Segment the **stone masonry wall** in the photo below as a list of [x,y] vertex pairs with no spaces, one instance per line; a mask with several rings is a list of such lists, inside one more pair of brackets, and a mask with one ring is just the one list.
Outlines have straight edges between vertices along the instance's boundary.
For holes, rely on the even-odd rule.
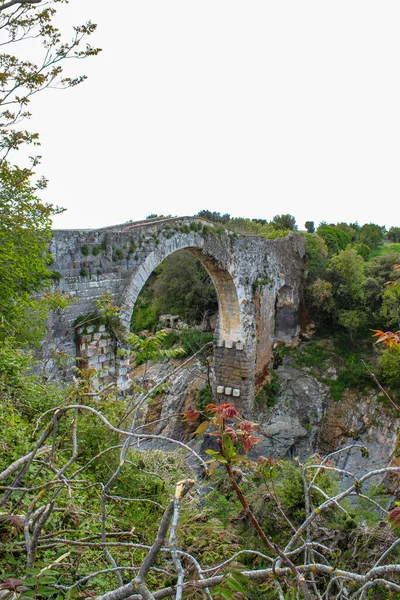
[[104,330],[83,333],[77,349],[74,321],[96,311],[96,302],[104,292],[109,292],[121,311],[122,324],[128,329],[135,302],[143,286],[154,269],[170,254],[183,250],[192,252],[199,258],[210,275],[217,291],[219,303],[219,324],[215,334],[215,353],[216,393],[219,398],[236,397],[246,412],[253,402],[255,386],[260,386],[265,379],[275,338],[289,343],[299,330],[299,311],[301,299],[301,273],[303,265],[304,241],[299,234],[290,234],[284,239],[268,240],[261,237],[239,236],[220,227],[211,227],[201,219],[181,218],[154,221],[89,231],[54,231],[51,246],[54,261],[52,268],[55,273],[54,288],[69,295],[74,301],[66,312],[52,316],[51,343],[70,355],[72,368],[77,356],[87,361],[88,366],[108,367],[108,378],[113,377],[121,388],[129,387],[129,365],[126,359],[115,356],[116,342],[108,339]]

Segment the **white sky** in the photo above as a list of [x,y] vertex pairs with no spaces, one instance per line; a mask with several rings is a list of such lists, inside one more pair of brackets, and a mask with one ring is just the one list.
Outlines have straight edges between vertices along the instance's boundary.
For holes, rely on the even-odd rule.
[[135,0],[111,4],[103,0],[73,0],[62,12],[64,21],[76,24],[89,18],[99,24],[92,43],[104,48],[99,57],[73,64],[76,73],[85,72],[90,78],[78,88],[67,91],[48,91],[37,96],[32,123],[41,133],[42,172],[51,180],[44,199],[69,209],[53,221],[56,228],[98,227],[147,217],[148,213],[190,215],[204,208],[234,215],[270,219],[276,214],[293,213],[301,229],[306,220],[373,222],[400,226],[400,2],[396,0],[300,0]]

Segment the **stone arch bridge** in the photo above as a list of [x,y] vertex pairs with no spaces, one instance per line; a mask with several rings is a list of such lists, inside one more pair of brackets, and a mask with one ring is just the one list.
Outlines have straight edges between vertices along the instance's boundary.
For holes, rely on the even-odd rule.
[[111,292],[115,303],[120,307],[122,325],[129,330],[132,312],[140,291],[155,268],[170,254],[185,250],[196,255],[210,275],[217,293],[219,306],[219,318],[214,340],[215,392],[221,401],[228,401],[233,397],[244,413],[249,413],[252,407],[255,390],[265,382],[274,341],[291,343],[299,333],[301,322],[301,274],[303,266],[304,244],[302,236],[293,232],[283,239],[268,240],[257,236],[242,236],[202,219],[190,217],[147,220],[95,230],[54,230],[52,236],[51,251],[54,258],[55,288],[70,295],[74,300],[66,311],[52,317],[50,325],[51,344],[64,351],[74,360],[79,358],[116,381],[122,390],[129,386],[130,357],[120,358],[116,351],[118,344],[104,326],[73,327],[79,318],[94,311],[96,300],[106,291]]

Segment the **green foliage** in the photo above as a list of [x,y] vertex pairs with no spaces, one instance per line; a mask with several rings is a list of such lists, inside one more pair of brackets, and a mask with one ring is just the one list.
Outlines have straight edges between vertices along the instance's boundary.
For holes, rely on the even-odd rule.
[[303,345],[300,352],[297,352],[295,356],[295,361],[298,366],[303,367],[312,367],[317,365],[322,367],[325,361],[329,360],[331,353],[316,341],[312,341],[308,343]]
[[371,251],[370,247],[364,243],[360,243],[356,244],[355,243],[354,248],[359,255],[366,261],[370,257]]
[[[203,332],[197,329],[190,328],[179,331],[179,344],[184,349],[185,355],[189,356],[197,352],[204,346],[212,342],[214,335],[212,332]],[[206,354],[209,354],[211,350],[209,348]]]
[[210,385],[207,384],[198,391],[198,394],[196,402],[196,409],[199,411],[203,411],[207,405],[211,403],[213,398],[212,397],[212,391]]
[[394,347],[385,349],[379,358],[378,363],[381,377],[384,383],[388,384],[398,397],[400,388],[400,346],[394,346]]
[[317,279],[323,278],[326,272],[328,252],[327,246],[324,241],[320,236],[308,233],[304,235],[306,255],[305,256],[305,280],[307,285],[313,282]]
[[394,268],[394,264],[399,263],[400,261],[400,251],[393,251],[393,245],[391,245],[387,253],[385,253],[380,256],[375,257],[366,264],[364,268],[364,272],[367,277],[370,277],[378,281],[381,286],[385,286],[388,281],[396,281],[400,279],[400,274]]
[[155,330],[158,323],[160,314],[170,314],[179,315],[182,319],[190,324],[200,323],[207,314],[212,314],[217,311],[218,306],[215,288],[209,276],[197,258],[189,252],[179,252],[169,256],[158,268],[145,285],[137,301],[133,312],[131,328],[135,333],[144,329]]
[[84,256],[88,256],[90,253],[90,249],[88,245],[86,244],[84,244],[81,248],[81,252]]
[[133,353],[135,358],[135,362],[137,366],[150,360],[157,361],[161,360],[163,358],[172,358],[182,356],[184,352],[183,348],[165,348],[164,343],[170,332],[170,330],[161,330],[152,334],[148,332],[144,331],[138,334],[130,333],[126,339],[130,349]]
[[381,320],[387,329],[393,327],[400,329],[400,285],[388,285],[384,291],[382,297],[382,304],[380,312]]
[[[305,517],[305,508],[304,485],[301,470],[296,462],[288,461],[281,464],[275,483],[277,494],[283,506],[291,517],[301,522]],[[315,481],[316,485],[328,495],[338,493],[339,489],[339,481],[338,476],[330,471],[321,470]],[[311,495],[311,500],[318,506],[322,501],[321,493],[313,491]],[[310,459],[306,464],[313,464],[314,460]],[[308,476],[311,477],[315,471],[310,471]]]
[[329,271],[333,281],[335,299],[339,308],[344,309],[352,308],[354,304],[361,301],[363,296],[361,287],[364,277],[362,268],[364,261],[354,248],[349,248],[340,252],[331,258]]
[[214,212],[207,210],[202,210],[198,212],[196,216],[202,218],[218,223],[228,224],[230,220],[230,215],[228,214],[221,215],[219,212]]
[[271,380],[269,383],[265,383],[261,389],[257,393],[255,397],[255,401],[260,405],[265,405],[269,408],[272,408],[276,403],[280,388],[280,383],[279,376],[276,370],[271,371]]
[[115,261],[121,260],[124,258],[124,254],[121,248],[117,247],[118,248],[113,248],[112,260]]
[[305,227],[308,233],[311,234],[315,232],[315,228],[314,221],[306,221],[305,223]]
[[274,239],[283,238],[287,236],[290,232],[292,230],[288,229],[277,229],[266,233],[264,237],[267,239]]
[[[70,62],[70,58],[81,59],[98,54],[100,50],[89,45],[86,38],[96,31],[96,25],[89,21],[73,28],[72,39],[66,41],[56,26],[58,0],[51,0],[45,4],[21,2],[2,3],[0,11],[0,26],[2,33],[2,45],[8,48],[0,57],[2,75],[0,92],[1,118],[0,137],[0,159],[2,163],[11,152],[20,148],[24,145],[38,145],[38,134],[25,130],[22,123],[31,117],[29,106],[32,98],[49,87],[66,88],[73,87],[85,80],[85,76],[70,77],[63,74],[63,62]],[[22,43],[30,39],[29,49]],[[20,47],[12,54],[16,44]],[[38,60],[31,61],[32,56],[38,57]]]
[[297,230],[297,227],[295,219],[296,218],[289,214],[283,214],[281,215],[277,215],[272,219],[271,224],[273,228],[277,230],[281,230],[292,231]]
[[50,234],[51,216],[54,211],[52,207],[44,205],[35,194],[41,186],[40,182],[36,185],[30,185],[30,171],[14,168],[3,162],[0,166],[0,210],[2,222],[0,232],[0,312],[2,316],[0,323],[0,339],[10,333],[23,339],[26,333],[23,324],[25,314],[37,304],[31,297],[32,293],[43,288],[50,278],[51,274],[47,267],[48,259],[48,243]]
[[394,243],[400,243],[400,227],[394,227],[392,226],[387,233],[387,239]]
[[215,288],[208,274],[195,256],[189,252],[182,251],[171,255],[162,264],[154,284],[154,294],[157,299],[158,310],[160,314],[164,313],[177,314],[185,321],[191,324],[199,323],[205,315],[216,312],[218,306]]
[[370,223],[362,226],[358,233],[358,239],[360,242],[365,244],[372,250],[376,249],[382,242],[384,238],[386,232],[385,227]]
[[323,238],[325,242],[329,252],[330,256],[337,254],[340,250],[344,250],[350,243],[350,236],[346,232],[339,228],[334,226],[319,226],[317,230],[318,235]]
[[338,323],[345,329],[349,331],[351,338],[354,331],[359,331],[365,329],[367,323],[366,316],[365,312],[361,310],[347,310],[343,309],[338,311]]

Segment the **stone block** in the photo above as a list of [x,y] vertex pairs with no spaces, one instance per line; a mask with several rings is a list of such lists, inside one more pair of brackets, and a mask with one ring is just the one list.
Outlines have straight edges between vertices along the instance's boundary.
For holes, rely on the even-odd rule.
[[225,387],[225,395],[231,395],[232,393],[232,388],[230,387]]
[[232,347],[233,349],[233,342],[229,340],[226,340],[225,343],[225,348],[231,349]]
[[235,397],[240,397],[240,389],[233,389],[232,395]]
[[218,347],[223,347],[224,345],[224,341],[222,340],[217,340],[216,345]]
[[225,389],[224,386],[217,386],[217,394],[223,394]]

